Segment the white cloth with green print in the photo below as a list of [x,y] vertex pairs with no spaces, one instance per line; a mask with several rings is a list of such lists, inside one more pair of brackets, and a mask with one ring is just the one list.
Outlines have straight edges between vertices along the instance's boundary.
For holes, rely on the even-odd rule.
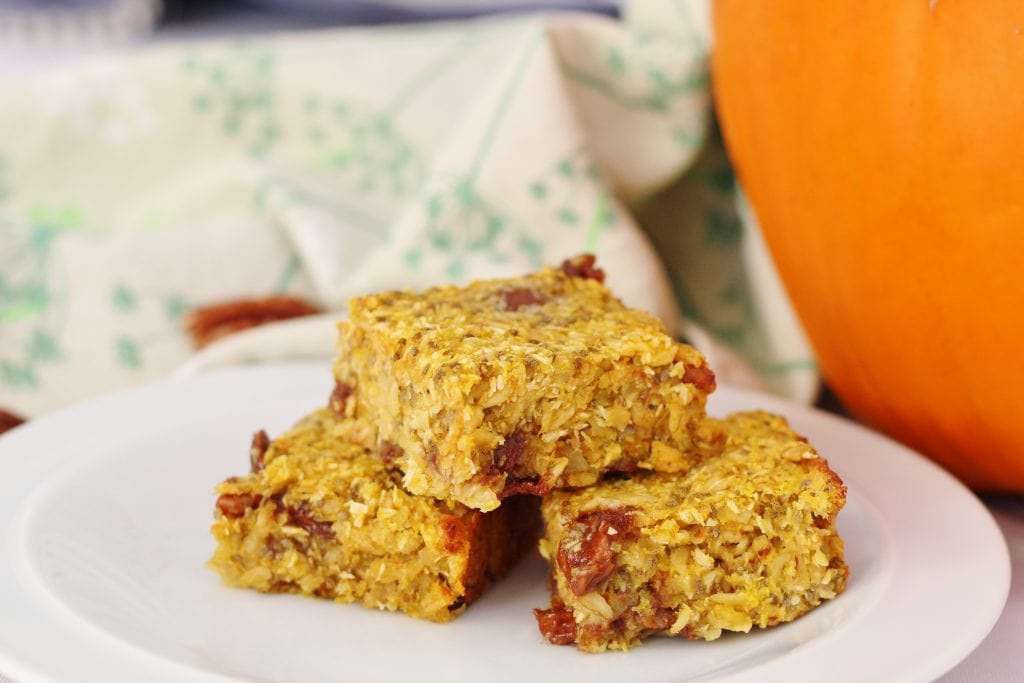
[[631,5],[622,21],[586,15],[531,16],[405,27],[337,30],[164,46],[0,85],[0,407],[33,417],[104,392],[164,377],[193,352],[180,324],[184,310],[239,297],[290,292],[339,310],[348,296],[372,290],[522,273],[582,251],[595,252],[621,298],[661,315],[675,332],[685,333],[707,352],[723,380],[757,383],[803,401],[813,396],[815,369],[749,222],[741,221],[732,174],[709,120],[706,9],[702,3],[647,0]]

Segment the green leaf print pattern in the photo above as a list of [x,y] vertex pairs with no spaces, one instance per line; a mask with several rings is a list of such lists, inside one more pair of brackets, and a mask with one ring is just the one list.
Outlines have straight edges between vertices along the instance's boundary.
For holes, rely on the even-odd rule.
[[313,167],[330,172],[352,191],[362,194],[380,194],[399,199],[416,190],[421,184],[425,175],[426,165],[422,155],[398,129],[393,116],[361,104],[338,99],[324,102],[312,97],[306,100],[305,114]]
[[590,88],[629,108],[645,109],[660,113],[667,113],[675,99],[703,91],[708,87],[707,74],[703,69],[692,68],[687,64],[666,64],[664,59],[655,54],[645,59],[650,50],[643,50],[645,43],[642,38],[637,37],[635,47],[626,51],[632,54],[630,62],[626,62],[619,51],[610,48],[606,63],[607,73],[594,71],[563,61],[561,66],[564,74],[575,82]]
[[473,49],[479,45],[480,39],[474,31],[458,35],[448,50],[441,50],[436,58],[428,62],[407,78],[399,82],[391,99],[384,108],[375,108],[350,99],[338,98],[323,100],[313,96],[307,98],[303,106],[308,122],[307,136],[315,146],[314,166],[332,170],[343,178],[348,174],[348,186],[356,190],[363,196],[367,193],[386,193],[396,199],[407,197],[420,188],[426,176],[426,161],[421,151],[401,132],[399,120],[402,115],[430,85],[461,61],[469,58]]
[[[786,374],[794,370],[814,368],[813,360],[800,358],[780,360],[770,356],[769,345],[754,302],[752,283],[744,265],[743,247],[747,229],[738,213],[735,198],[736,180],[726,156],[719,131],[713,122],[708,134],[708,141],[693,167],[683,178],[685,204],[687,214],[673,229],[675,242],[667,243],[665,235],[651,234],[652,239],[660,252],[674,255],[667,263],[676,296],[684,315],[698,324],[721,342],[742,354],[757,370],[770,378]],[[685,244],[691,248],[680,249]]]
[[[146,329],[145,336],[125,333],[116,333],[111,340],[110,354],[117,365],[128,371],[140,371],[146,367],[147,352],[157,345],[173,342],[180,337],[182,330],[182,317],[191,306],[181,294],[149,291],[143,290],[124,282],[117,282],[110,291],[109,304],[122,324],[123,329],[131,330]],[[156,316],[150,314],[157,310]]]
[[543,261],[543,245],[523,228],[521,222],[508,211],[481,193],[477,187],[477,179],[524,76],[542,40],[542,34],[538,31],[527,44],[500,96],[494,111],[484,130],[467,173],[434,184],[425,194],[426,239],[424,243],[406,251],[403,259],[409,268],[418,268],[425,258],[443,260],[445,277],[451,280],[461,280],[467,272],[469,258],[482,255],[495,264],[503,262],[515,251],[526,256],[533,267],[540,267]]
[[[709,87],[706,63],[702,52],[684,40],[675,42],[674,49],[666,50],[664,42],[644,32],[636,31],[623,35],[619,43],[606,46],[603,59],[591,64],[577,64],[563,58],[560,64],[563,74],[573,83],[593,91],[625,108],[663,116],[673,122],[671,141],[686,150],[694,151],[700,147],[704,138],[703,122],[700,117],[676,115],[676,107],[697,97],[704,97]],[[696,42],[696,33],[689,42]]]
[[26,389],[38,387],[40,366],[60,361],[64,354],[58,341],[66,307],[67,293],[62,271],[54,256],[54,245],[61,234],[82,227],[81,211],[74,205],[40,205],[31,206],[26,220],[17,225],[0,214],[0,329],[7,340],[14,340],[4,344],[5,353],[0,358],[0,384]]
[[244,41],[236,44],[233,49],[214,59],[205,59],[194,53],[187,55],[183,62],[183,69],[200,80],[202,87],[191,99],[195,111],[215,121],[225,135],[239,139],[253,157],[265,156],[280,139],[282,131],[279,126],[278,103],[275,99],[273,89],[274,54],[265,47]]
[[[201,85],[193,100],[196,112],[218,124],[226,135],[238,139],[254,157],[272,156],[279,142],[286,139],[290,152],[298,154],[313,171],[329,175],[338,186],[342,205],[349,196],[353,213],[365,213],[377,198],[389,206],[418,192],[426,177],[427,162],[423,153],[401,129],[400,117],[431,84],[459,62],[472,57],[472,51],[485,40],[476,30],[457,34],[449,46],[402,81],[396,82],[393,96],[383,108],[326,90],[308,93],[292,102],[279,92],[278,60],[269,44],[246,41],[204,54],[194,52],[185,57],[182,68]],[[389,216],[371,215],[361,223],[384,227]]]
[[114,339],[115,350],[118,362],[122,367],[130,369],[137,369],[141,368],[143,364],[140,346],[136,340],[126,336],[121,336]]
[[[614,226],[615,219],[608,193],[597,169],[585,148],[578,148],[556,162],[548,171],[531,182],[528,188],[529,195],[548,211],[552,222],[570,230],[585,231],[583,247],[585,251],[594,251],[602,232]],[[596,200],[581,198],[584,190],[595,186],[599,189]]]

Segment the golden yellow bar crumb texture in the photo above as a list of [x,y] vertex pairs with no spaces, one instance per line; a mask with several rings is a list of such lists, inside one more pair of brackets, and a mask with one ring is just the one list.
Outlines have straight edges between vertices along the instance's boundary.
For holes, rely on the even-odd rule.
[[407,491],[456,501],[481,510],[495,509],[506,496],[518,493],[542,494],[554,488],[588,486],[610,471],[682,472],[721,448],[721,436],[703,416],[707,394],[714,389],[714,376],[699,351],[670,338],[660,321],[644,312],[627,308],[603,285],[603,272],[593,267],[593,258],[584,256],[524,277],[475,282],[466,287],[442,286],[421,293],[389,292],[352,299],[347,320],[341,322],[332,407],[346,415],[360,418],[369,431],[352,437],[364,439],[402,470]]
[[725,450],[682,474],[641,473],[574,491],[555,491],[546,496],[541,507],[546,530],[539,547],[550,565],[554,584],[551,608],[535,611],[541,632],[553,643],[570,644],[589,652],[629,649],[645,637],[657,633],[707,640],[717,639],[723,631],[747,631],[793,620],[844,590],[848,572],[835,522],[847,494],[841,480],[807,442],[795,434],[783,419],[763,412],[736,413],[720,423],[727,435]]
[[539,523],[536,499],[517,497],[488,515],[459,504],[411,495],[401,488],[401,475],[371,450],[351,442],[345,435],[361,429],[329,409],[320,409],[272,442],[260,431],[253,440],[249,475],[231,478],[219,485],[213,534],[218,544],[209,564],[228,584],[268,592],[292,592],[388,610],[401,610],[411,616],[443,623],[456,617],[535,542]]

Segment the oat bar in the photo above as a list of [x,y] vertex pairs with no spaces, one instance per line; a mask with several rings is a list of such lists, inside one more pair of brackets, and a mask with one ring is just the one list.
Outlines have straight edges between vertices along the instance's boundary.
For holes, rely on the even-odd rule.
[[793,620],[844,589],[848,571],[843,559],[843,543],[835,528],[836,517],[845,502],[845,486],[812,447],[795,435],[783,419],[761,412],[735,414],[723,422],[728,438],[723,454],[709,459],[685,474],[642,474],[576,491],[557,491],[544,498],[542,510],[546,530],[539,547],[551,566],[555,591],[550,609],[534,610],[542,633],[550,642],[575,645],[588,652],[627,648],[656,633],[713,641],[725,630],[744,632]]
[[669,337],[660,321],[645,312],[626,308],[603,284],[603,273],[594,266],[593,257],[584,256],[524,277],[475,282],[466,287],[442,286],[421,293],[393,292],[364,296],[350,301],[348,320],[341,322],[332,407],[372,426],[371,443],[404,472],[404,484],[410,492],[458,501],[483,511],[497,508],[501,499],[515,493],[541,494],[555,487],[590,485],[606,471],[683,471],[721,445],[703,417],[706,396],[714,387],[714,376],[698,351]]
[[456,504],[410,495],[401,488],[401,477],[376,454],[343,438],[347,421],[322,408],[272,442],[260,431],[253,440],[250,474],[220,483],[212,531],[218,545],[209,564],[228,584],[270,592],[293,592],[389,610],[401,610],[412,616],[439,622],[452,620],[482,593],[491,580],[500,576],[535,542],[539,523],[536,500],[522,496],[487,514]]

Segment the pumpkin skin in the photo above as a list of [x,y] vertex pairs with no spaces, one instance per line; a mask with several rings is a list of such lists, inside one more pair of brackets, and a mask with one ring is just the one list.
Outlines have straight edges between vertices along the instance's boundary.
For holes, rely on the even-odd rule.
[[716,103],[727,147],[794,305],[818,357],[824,377],[854,415],[928,455],[976,489],[1022,493],[1024,489],[1024,5],[1021,1],[885,0],[810,2],[803,0],[715,0],[712,66]]

